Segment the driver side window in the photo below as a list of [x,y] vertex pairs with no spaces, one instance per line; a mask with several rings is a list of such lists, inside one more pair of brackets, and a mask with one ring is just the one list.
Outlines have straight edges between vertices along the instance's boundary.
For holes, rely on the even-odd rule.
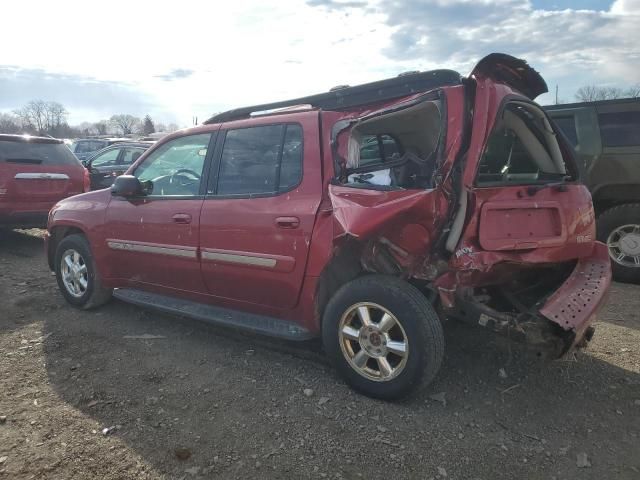
[[134,175],[142,182],[146,182],[148,187],[149,195],[156,196],[195,196],[199,194],[204,164],[211,135],[207,133],[177,138],[166,143],[150,154],[135,170]]

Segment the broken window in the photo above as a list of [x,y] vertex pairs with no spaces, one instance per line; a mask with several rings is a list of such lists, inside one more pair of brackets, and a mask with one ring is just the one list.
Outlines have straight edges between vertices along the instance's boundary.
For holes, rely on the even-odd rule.
[[441,135],[441,115],[438,101],[425,101],[406,108],[385,113],[375,114],[357,122],[348,133],[345,159],[346,173],[341,180],[343,184],[362,187],[373,186],[384,186],[393,188],[420,189],[433,188],[433,177],[435,169],[436,153]]
[[504,110],[488,140],[480,162],[478,174],[478,184],[482,186],[497,185],[508,183],[523,184],[564,180],[568,178],[567,171],[555,133],[543,112],[535,106],[522,102],[511,102]]

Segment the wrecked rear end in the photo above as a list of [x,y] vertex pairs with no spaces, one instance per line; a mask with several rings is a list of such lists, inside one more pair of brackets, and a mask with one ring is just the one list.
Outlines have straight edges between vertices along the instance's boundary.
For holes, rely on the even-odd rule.
[[611,281],[610,264],[606,248],[595,240],[595,220],[590,194],[581,182],[571,149],[555,131],[542,109],[529,99],[547,88],[540,76],[524,62],[504,55],[483,60],[470,77],[455,85],[408,97],[396,102],[348,116],[335,124],[332,141],[336,175],[328,189],[334,218],[334,243],[339,249],[347,244],[363,270],[402,277],[417,286],[439,306],[443,314],[486,328],[526,345],[543,357],[558,357],[592,339],[592,324]]

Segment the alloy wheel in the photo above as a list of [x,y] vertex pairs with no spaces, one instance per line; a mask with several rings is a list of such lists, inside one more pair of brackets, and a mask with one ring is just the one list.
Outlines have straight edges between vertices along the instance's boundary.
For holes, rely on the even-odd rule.
[[398,319],[387,309],[377,304],[369,302],[362,302],[351,306],[345,312],[341,318],[338,333],[342,352],[351,367],[362,376],[370,380],[382,382],[391,380],[399,375],[405,369],[409,352],[409,347],[406,332]]
[[618,264],[625,267],[633,267],[640,268],[640,225],[636,224],[627,224],[614,229],[609,235],[607,239],[607,243],[611,259]]
[[86,262],[80,253],[73,249],[68,249],[62,255],[60,272],[62,277],[62,281],[68,293],[74,297],[79,298],[85,294],[88,286],[88,274]]

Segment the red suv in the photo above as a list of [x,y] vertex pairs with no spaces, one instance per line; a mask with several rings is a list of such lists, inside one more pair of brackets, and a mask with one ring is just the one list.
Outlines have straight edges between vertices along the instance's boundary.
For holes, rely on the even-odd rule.
[[22,135],[0,135],[0,226],[15,227],[45,227],[47,219],[47,215],[52,206],[61,199],[89,190],[89,176],[86,170],[61,140],[45,137]]
[[432,381],[441,364],[444,347],[441,317],[452,316],[520,341],[541,355],[557,357],[589,341],[594,330],[590,326],[610,284],[610,262],[606,247],[595,241],[594,213],[589,192],[580,181],[570,145],[533,99],[547,89],[544,81],[525,61],[494,53],[481,61],[467,79],[450,69],[418,73],[284,102],[243,108],[216,115],[201,126],[175,133],[148,150],[109,190],[96,191],[62,201],[50,211],[48,257],[62,293],[70,304],[86,309],[106,302],[112,295],[135,304],[296,341],[321,335],[326,352],[342,375],[356,390],[385,399],[402,397],[421,381]]

